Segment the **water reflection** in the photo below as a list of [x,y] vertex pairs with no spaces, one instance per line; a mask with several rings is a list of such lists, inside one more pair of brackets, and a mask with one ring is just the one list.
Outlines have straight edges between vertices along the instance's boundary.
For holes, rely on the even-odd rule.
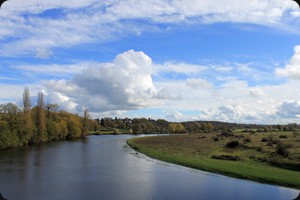
[[294,200],[300,200],[300,192],[298,195]]
[[126,146],[126,139],[132,136],[93,136],[84,140],[80,140],[69,142],[59,142],[41,146],[36,146],[19,150],[17,149],[0,152],[0,190],[5,198],[12,200],[17,199],[52,199],[70,199],[74,200],[91,199],[179,199],[244,199],[248,200],[263,199],[293,199],[298,195],[299,191],[291,189],[245,181],[199,171],[155,160],[147,157],[141,154],[135,154],[133,150]]

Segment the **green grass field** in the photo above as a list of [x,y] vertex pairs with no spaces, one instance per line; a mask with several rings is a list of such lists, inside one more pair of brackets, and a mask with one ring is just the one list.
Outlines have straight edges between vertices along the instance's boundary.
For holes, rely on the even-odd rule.
[[[128,140],[128,144],[134,149],[151,157],[173,163],[207,171],[223,174],[230,176],[262,182],[296,188],[300,189],[300,135],[292,132],[281,132],[259,133],[252,134],[239,132],[239,133],[224,134],[208,133],[181,135],[175,135],[152,137],[135,138]],[[233,141],[239,145],[230,148],[225,145]],[[278,150],[279,146],[284,147],[282,152]],[[230,160],[230,158],[238,158],[235,160]]]

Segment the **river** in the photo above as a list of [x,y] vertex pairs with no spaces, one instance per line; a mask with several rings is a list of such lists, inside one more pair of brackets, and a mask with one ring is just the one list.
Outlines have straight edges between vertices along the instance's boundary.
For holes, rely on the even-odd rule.
[[82,140],[57,142],[36,146],[0,151],[0,193],[9,200],[103,200],[141,200],[164,199],[168,200],[185,199],[210,200],[227,199],[260,200],[264,199],[277,200],[292,200],[299,194],[298,190],[231,178],[188,168],[155,160],[134,151],[126,145],[126,139],[133,137],[127,135],[109,136],[91,136]]

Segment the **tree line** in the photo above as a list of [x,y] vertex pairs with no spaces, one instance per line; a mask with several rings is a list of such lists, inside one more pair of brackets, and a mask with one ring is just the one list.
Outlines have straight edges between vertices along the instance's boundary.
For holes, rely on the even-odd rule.
[[95,120],[100,126],[100,130],[106,130],[104,129],[112,130],[110,129],[117,130],[127,130],[126,133],[137,134],[153,134],[188,133],[192,133],[209,132],[213,131],[213,126],[211,123],[205,122],[170,122],[163,119],[157,119],[157,120],[149,118],[136,118],[132,119],[128,118],[123,118],[125,119],[115,117],[114,119],[105,117],[107,118],[95,119]]
[[88,109],[84,111],[84,116],[80,117],[79,115],[66,112],[58,109],[60,107],[56,104],[45,104],[44,98],[44,94],[41,92],[38,93],[36,105],[32,107],[31,102],[29,89],[26,87],[23,94],[23,105],[21,106],[12,103],[0,104],[0,149],[41,143],[56,140],[60,140],[73,139],[88,136],[90,129],[95,129],[99,125],[93,120],[89,119]]
[[58,104],[45,104],[43,92],[39,92],[37,96],[37,102],[35,106],[31,106],[30,92],[26,86],[23,93],[23,102],[22,106],[10,103],[0,105],[0,149],[41,143],[56,140],[63,140],[84,137],[90,134],[104,134],[108,133],[119,134],[123,133],[130,134],[155,134],[178,133],[182,133],[225,132],[231,132],[236,130],[245,131],[261,132],[276,131],[300,131],[300,125],[294,123],[285,125],[268,125],[246,124],[231,123],[214,121],[203,121],[173,122],[169,122],[163,119],[139,118],[129,119],[131,118],[105,118],[90,120],[87,108],[84,112],[82,118],[77,114],[73,114],[59,109]]
[[100,126],[100,129],[94,131],[100,131],[100,135],[102,130],[114,130],[115,134],[121,133],[140,134],[159,134],[182,133],[195,133],[228,132],[228,133],[236,131],[247,132],[265,132],[288,131],[292,131],[296,132],[300,131],[300,125],[295,123],[283,125],[276,124],[274,125],[247,124],[239,123],[234,123],[215,121],[198,121],[176,122],[170,122],[163,119],[139,118],[129,119],[131,118],[106,118],[108,117],[99,119],[100,118],[95,119],[96,123]]

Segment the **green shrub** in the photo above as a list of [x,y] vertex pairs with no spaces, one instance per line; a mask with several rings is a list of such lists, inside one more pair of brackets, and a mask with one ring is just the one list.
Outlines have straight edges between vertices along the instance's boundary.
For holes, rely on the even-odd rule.
[[284,157],[286,157],[290,154],[289,153],[285,145],[281,143],[278,143],[276,148],[276,152],[279,156],[280,155]]
[[239,141],[235,140],[233,141],[231,141],[226,144],[226,147],[229,148],[235,148],[239,146],[240,145]]
[[278,144],[276,145],[280,144],[280,140],[272,140],[272,144]]
[[251,142],[251,138],[249,136],[245,138],[244,141],[245,142],[251,143],[249,142]]
[[263,150],[262,147],[255,147],[256,151],[261,152]]
[[279,138],[282,138],[285,139],[289,137],[286,135],[280,135]]

